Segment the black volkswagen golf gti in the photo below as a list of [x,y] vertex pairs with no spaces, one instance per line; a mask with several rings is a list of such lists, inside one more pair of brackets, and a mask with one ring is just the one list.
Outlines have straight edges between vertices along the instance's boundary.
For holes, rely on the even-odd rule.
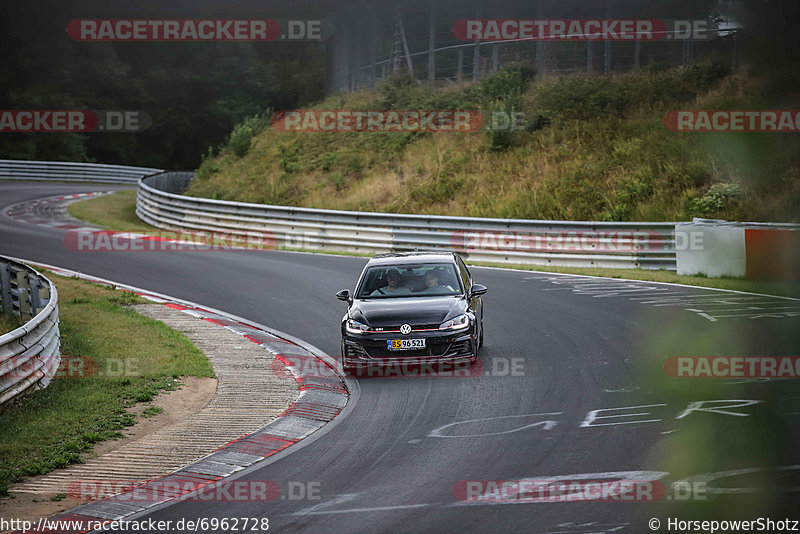
[[431,364],[471,364],[477,360],[478,349],[483,343],[483,304],[481,296],[488,290],[485,286],[473,283],[470,273],[462,259],[455,252],[413,252],[376,255],[368,262],[360,277],[353,294],[347,289],[339,291],[336,297],[348,303],[348,309],[342,320],[342,364],[346,373],[353,373],[371,366]]

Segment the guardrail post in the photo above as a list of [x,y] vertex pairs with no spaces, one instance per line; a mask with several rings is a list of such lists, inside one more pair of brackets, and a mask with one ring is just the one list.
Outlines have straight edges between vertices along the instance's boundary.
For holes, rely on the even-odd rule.
[[39,291],[41,284],[39,280],[35,278],[32,279],[26,275],[26,279],[29,283],[29,289],[30,309],[31,317],[36,315],[40,310],[43,307],[40,300]]
[[13,313],[13,304],[10,286],[10,263],[2,261],[0,261],[0,301],[2,304],[2,312],[8,314]]
[[22,271],[17,273],[17,284],[20,318],[24,321],[29,321],[35,314],[31,300],[28,272]]

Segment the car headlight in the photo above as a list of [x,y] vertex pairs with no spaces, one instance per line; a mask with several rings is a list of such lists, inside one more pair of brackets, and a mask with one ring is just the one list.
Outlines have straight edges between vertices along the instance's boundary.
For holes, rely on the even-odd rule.
[[468,328],[470,324],[470,320],[468,314],[462,314],[441,324],[439,327],[439,330],[444,330],[455,331],[462,330]]
[[364,324],[349,318],[346,322],[346,332],[353,334],[361,334],[369,331],[370,327]]

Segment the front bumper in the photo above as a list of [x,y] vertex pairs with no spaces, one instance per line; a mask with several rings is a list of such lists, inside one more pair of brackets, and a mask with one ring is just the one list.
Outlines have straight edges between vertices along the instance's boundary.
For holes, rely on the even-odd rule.
[[[374,366],[403,364],[408,365],[436,363],[470,363],[474,361],[475,343],[473,332],[471,328],[465,331],[452,333],[444,332],[413,332],[405,336],[398,333],[377,333],[354,335],[343,332],[343,351],[342,358],[344,367],[362,365]],[[426,338],[426,349],[398,350],[388,350],[386,341],[403,338]]]

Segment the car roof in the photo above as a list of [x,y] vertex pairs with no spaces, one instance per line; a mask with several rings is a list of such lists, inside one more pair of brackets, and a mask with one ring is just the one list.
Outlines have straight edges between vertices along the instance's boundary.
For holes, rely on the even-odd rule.
[[393,253],[379,254],[369,260],[368,265],[385,265],[419,263],[442,262],[453,263],[455,260],[455,252],[425,251],[413,251],[415,252]]

